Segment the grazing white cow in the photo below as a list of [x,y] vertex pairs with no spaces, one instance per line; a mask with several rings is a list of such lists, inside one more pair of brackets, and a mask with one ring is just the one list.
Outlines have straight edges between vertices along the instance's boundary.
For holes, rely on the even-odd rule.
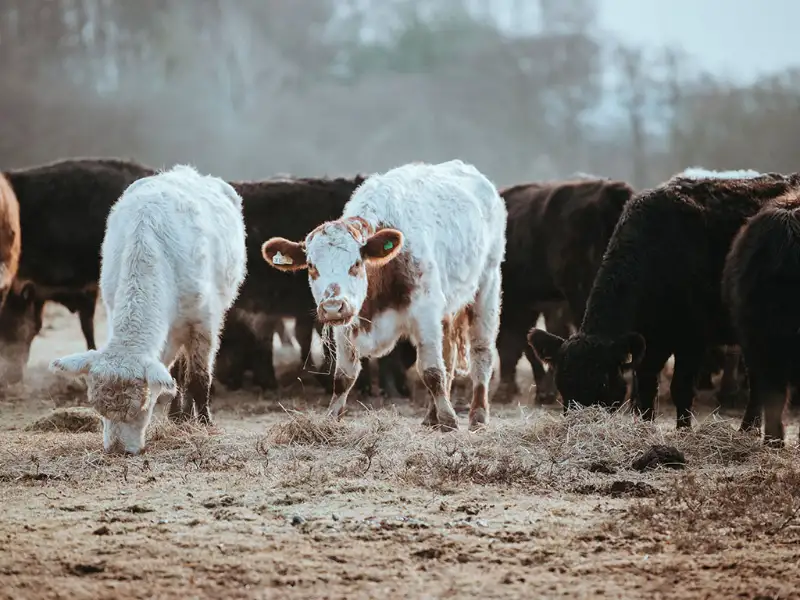
[[348,395],[360,371],[360,358],[386,356],[401,336],[407,336],[418,349],[417,368],[432,397],[424,424],[447,430],[457,429],[457,419],[449,399],[458,348],[464,365],[467,350],[474,392],[469,419],[471,430],[489,422],[488,389],[492,371],[492,356],[498,331],[501,300],[501,266],[505,251],[506,208],[494,185],[474,167],[457,159],[439,164],[411,163],[369,177],[353,194],[339,219],[321,224],[300,243],[274,237],[262,245],[263,258],[271,265],[285,271],[308,269],[311,290],[317,304],[317,317],[322,323],[333,326],[336,351],[334,390],[328,414],[338,418],[343,413]]
[[[73,354],[53,361],[49,367],[54,371],[88,378],[88,400],[103,417],[105,450],[136,454],[144,448],[145,432],[160,394],[174,395],[170,417],[181,418],[191,415],[192,404],[196,404],[198,420],[210,424],[209,394],[218,342],[226,313],[235,300],[246,273],[245,232],[241,198],[231,186],[217,177],[201,175],[191,166],[178,165],[167,171],[137,180],[128,187],[109,213],[101,254],[100,288],[108,317],[108,341],[103,349]],[[168,370],[175,362],[177,383]],[[184,409],[183,394],[189,395],[188,411]]]

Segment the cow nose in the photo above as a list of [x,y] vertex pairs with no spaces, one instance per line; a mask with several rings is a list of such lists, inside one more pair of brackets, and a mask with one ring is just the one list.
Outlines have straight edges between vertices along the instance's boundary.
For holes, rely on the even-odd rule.
[[336,318],[340,317],[344,309],[344,301],[340,299],[327,299],[320,303],[320,311],[323,316],[330,318]]

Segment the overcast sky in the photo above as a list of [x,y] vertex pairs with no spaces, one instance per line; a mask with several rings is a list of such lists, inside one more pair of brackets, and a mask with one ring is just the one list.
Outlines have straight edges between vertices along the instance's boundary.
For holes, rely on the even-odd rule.
[[599,0],[601,7],[599,12],[600,26],[631,42],[658,45],[668,44],[680,47],[697,59],[706,69],[740,79],[750,79],[762,73],[776,71],[791,65],[800,66],[800,44],[797,39],[800,26],[800,0]]

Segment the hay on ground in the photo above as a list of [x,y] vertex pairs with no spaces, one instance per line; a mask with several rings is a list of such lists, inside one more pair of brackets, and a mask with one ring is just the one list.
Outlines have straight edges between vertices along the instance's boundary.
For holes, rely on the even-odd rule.
[[26,431],[73,433],[89,433],[102,432],[102,421],[100,416],[92,409],[81,407],[57,408],[49,414],[39,419],[25,428]]

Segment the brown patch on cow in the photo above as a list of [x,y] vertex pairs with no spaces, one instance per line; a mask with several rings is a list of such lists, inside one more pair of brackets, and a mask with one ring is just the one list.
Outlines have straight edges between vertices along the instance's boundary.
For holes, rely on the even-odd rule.
[[341,293],[341,289],[340,285],[336,283],[331,283],[327,288],[325,294],[325,298],[329,298],[339,296]]
[[422,275],[421,269],[407,252],[401,252],[395,259],[383,265],[377,266],[366,263],[366,272],[368,280],[367,294],[359,314],[361,318],[359,327],[366,332],[371,331],[371,323],[376,315],[389,310],[401,311],[410,305],[412,293],[416,288]]
[[361,267],[363,267],[363,261],[359,260],[352,265],[348,271],[348,275],[355,277],[363,277],[365,274],[365,270]]
[[489,406],[488,399],[488,391],[485,385],[481,383],[477,383],[474,388],[473,393],[473,397],[470,410],[470,415],[481,409],[488,411]]
[[445,375],[438,367],[429,367],[424,370],[422,379],[424,384],[426,387],[434,397],[442,397],[447,395]]
[[365,219],[359,216],[345,218],[343,221],[351,235],[361,244],[365,244],[369,237],[374,234],[375,230],[373,226]]
[[19,203],[11,185],[4,175],[0,174],[0,290],[7,290],[16,276],[18,272],[21,249],[21,234],[19,210]]
[[341,373],[337,373],[334,378],[333,387],[333,392],[334,396],[341,395],[347,393],[351,389],[355,382],[355,378],[349,377]]

